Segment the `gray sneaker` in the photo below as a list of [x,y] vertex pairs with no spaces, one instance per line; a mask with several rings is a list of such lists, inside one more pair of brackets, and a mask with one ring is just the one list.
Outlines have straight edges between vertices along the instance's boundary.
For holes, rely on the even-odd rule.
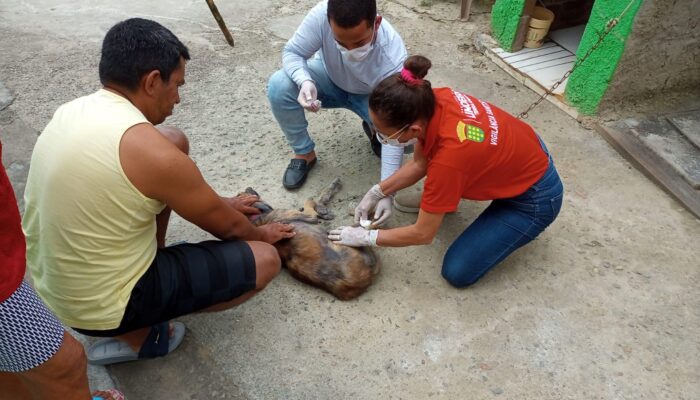
[[415,187],[411,187],[398,192],[394,197],[393,206],[398,210],[402,212],[409,213],[418,213],[420,209],[420,205],[422,197],[422,192]]

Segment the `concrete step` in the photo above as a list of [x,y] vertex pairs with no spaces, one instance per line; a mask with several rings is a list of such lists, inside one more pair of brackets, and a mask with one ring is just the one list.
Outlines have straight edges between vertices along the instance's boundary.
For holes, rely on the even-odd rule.
[[668,121],[677,129],[692,143],[700,150],[700,110],[686,112],[667,117]]
[[[652,151],[663,159],[689,184],[695,189],[700,189],[700,149],[685,135],[664,117],[648,117],[644,119],[628,118],[615,125],[619,129],[627,130],[641,141]],[[682,118],[678,121],[686,121],[688,118]]]

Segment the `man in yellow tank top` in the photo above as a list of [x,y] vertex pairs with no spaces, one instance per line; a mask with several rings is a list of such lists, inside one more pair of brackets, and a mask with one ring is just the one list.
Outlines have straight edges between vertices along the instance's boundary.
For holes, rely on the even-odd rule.
[[[88,348],[88,360],[95,364],[107,364],[165,355],[180,344],[185,328],[178,322],[168,323],[172,318],[194,312],[224,310],[242,303],[264,288],[280,271],[280,259],[272,243],[294,235],[291,225],[279,224],[253,227],[246,214],[258,212],[251,205],[255,197],[222,198],[208,185],[188,155],[189,143],[184,133],[175,128],[158,126],[169,116],[180,99],[179,89],[185,82],[185,67],[189,51],[172,32],[154,21],[136,18],[120,22],[109,30],[103,42],[99,71],[103,89],[60,106],[39,138],[33,153],[25,195],[26,209],[22,224],[27,238],[27,261],[39,295],[64,323],[87,335],[106,337]],[[222,240],[165,247],[165,235],[171,210]]]

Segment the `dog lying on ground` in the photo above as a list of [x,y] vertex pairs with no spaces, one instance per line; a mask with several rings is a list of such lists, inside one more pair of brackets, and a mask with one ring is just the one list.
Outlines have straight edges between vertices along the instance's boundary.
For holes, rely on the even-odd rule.
[[[335,244],[327,239],[327,230],[320,224],[321,220],[329,220],[334,218],[333,213],[328,210],[327,205],[330,200],[341,188],[340,180],[336,178],[323,192],[317,201],[308,198],[301,210],[276,210],[262,200],[252,205],[262,211],[252,222],[257,226],[275,222],[293,224],[296,234],[293,238],[282,240],[275,245],[284,265],[295,278],[325,290],[342,300],[350,300],[362,294],[372,282],[373,278],[379,271],[379,261],[370,247],[356,248]],[[245,192],[260,197],[258,193],[250,187]]]

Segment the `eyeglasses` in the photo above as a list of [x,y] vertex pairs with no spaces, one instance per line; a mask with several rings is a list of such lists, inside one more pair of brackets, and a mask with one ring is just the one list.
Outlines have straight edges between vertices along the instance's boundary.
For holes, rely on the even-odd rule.
[[[378,131],[375,131],[377,137],[379,142],[383,144],[388,145],[390,140],[393,139],[397,140],[401,137],[403,132],[410,126],[410,124],[406,124],[400,129],[395,132],[391,135],[388,136]],[[398,133],[398,137],[394,138]]]

